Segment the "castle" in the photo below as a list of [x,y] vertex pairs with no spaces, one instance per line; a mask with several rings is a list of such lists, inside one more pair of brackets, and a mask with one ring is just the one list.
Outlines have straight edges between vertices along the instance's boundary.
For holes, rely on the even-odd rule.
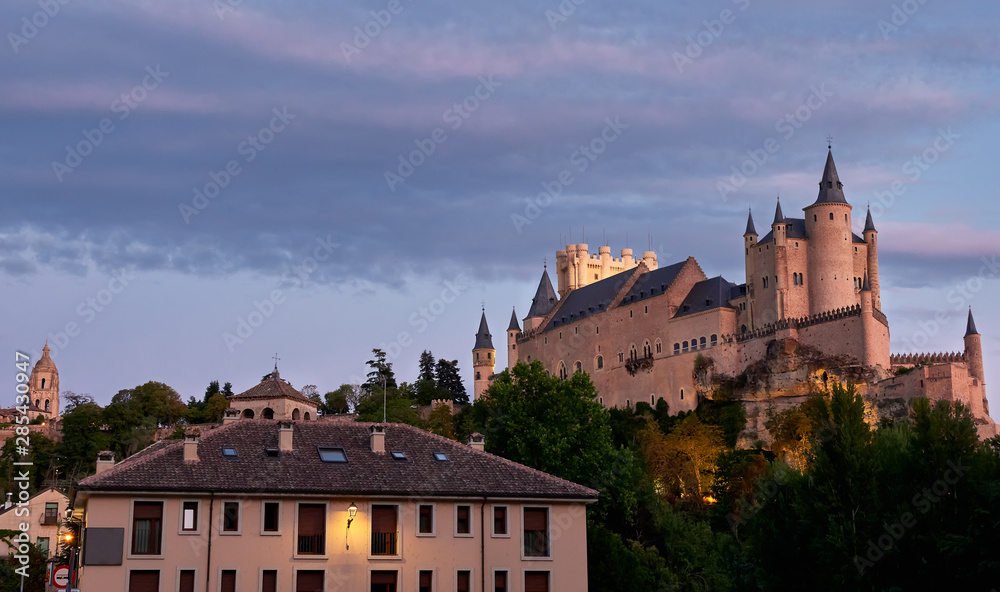
[[[785,217],[779,199],[769,231],[760,238],[750,212],[744,234],[745,283],[737,284],[718,276],[709,279],[693,257],[660,268],[655,252],[647,251],[637,260],[629,248],[614,258],[606,245],[592,255],[587,244],[568,245],[556,253],[558,296],[545,269],[522,327],[513,312],[506,339],[509,368],[519,361],[541,361],[549,372],[566,378],[571,372],[589,372],[604,406],[628,407],[644,401],[654,405],[663,398],[674,412],[693,410],[710,391],[697,375],[695,361],[700,355],[715,376],[735,376],[766,360],[809,353],[810,367],[799,374],[803,387],[789,391],[801,395],[812,383],[826,382],[828,370],[836,376],[862,377],[861,392],[874,401],[907,401],[916,397],[960,401],[971,409],[982,438],[997,434],[997,426],[989,416],[985,390],[981,343],[970,309],[963,353],[890,355],[888,319],[881,310],[877,232],[869,209],[861,236],[852,231],[852,206],[847,202],[831,150],[827,157],[816,200],[803,209],[803,218]],[[473,351],[475,396],[487,389],[495,367],[495,352],[484,312]]]

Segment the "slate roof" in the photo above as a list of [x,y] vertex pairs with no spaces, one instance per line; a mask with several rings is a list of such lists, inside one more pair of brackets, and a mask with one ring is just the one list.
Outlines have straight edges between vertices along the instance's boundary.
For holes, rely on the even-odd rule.
[[967,330],[965,336],[974,335],[979,335],[975,325],[971,309],[970,306],[968,317],[967,326]]
[[748,210],[748,219],[746,229],[744,235],[756,235],[757,233],[754,226],[752,215],[752,211]]
[[243,392],[232,396],[230,401],[277,399],[284,398],[307,403],[313,406],[317,406],[316,402],[304,396],[281,378],[276,368],[274,372],[258,384]]
[[509,331],[516,331],[520,332],[521,330],[518,320],[516,316],[516,310],[512,309],[512,314],[511,319],[509,325],[507,329]]
[[780,203],[780,199],[778,199],[775,212],[774,218],[772,224],[780,223],[785,220],[785,218],[782,212]]
[[541,277],[526,318],[539,317],[545,318],[555,307],[557,302],[557,297],[549,277],[546,268]]
[[659,268],[644,274],[639,278],[621,301],[620,306],[625,306],[655,296],[662,295],[669,287],[680,272],[687,260]]
[[866,218],[865,226],[863,232],[873,231],[877,231],[874,224],[869,206],[868,208]]
[[[332,495],[443,496],[490,496],[495,497],[597,500],[598,492],[408,425],[385,423],[386,454],[373,453],[370,448],[370,423],[321,421],[293,422],[293,450],[268,458],[264,449],[278,448],[279,422],[270,420],[239,420],[204,434],[198,443],[199,462],[184,463],[182,440],[165,440],[156,443],[102,473],[85,478],[76,486],[80,492],[113,491],[255,493],[310,493]],[[322,463],[316,448],[320,446],[343,447],[348,463]],[[237,457],[223,457],[222,446],[235,446]],[[442,462],[433,459],[435,451],[447,454],[450,460]],[[406,452],[407,460],[395,460],[389,452]]]
[[842,188],[842,184],[840,181],[832,155],[832,151],[828,151],[828,155],[825,166],[822,179],[819,183],[820,187],[817,199],[813,205],[824,203],[840,203],[847,204]]
[[728,303],[729,298],[733,298],[732,294],[739,291],[739,286],[726,280],[721,275],[697,283],[693,286],[673,317],[676,318],[686,316],[718,308],[732,308]]
[[[785,234],[787,239],[808,239],[806,232],[805,222],[805,218],[784,218],[783,221],[788,227]],[[767,242],[773,240],[773,230],[766,234],[763,238],[758,241],[758,244]]]
[[480,324],[479,329],[476,335],[476,341],[473,349],[495,349],[492,343],[491,335],[489,331],[484,311],[483,311]]

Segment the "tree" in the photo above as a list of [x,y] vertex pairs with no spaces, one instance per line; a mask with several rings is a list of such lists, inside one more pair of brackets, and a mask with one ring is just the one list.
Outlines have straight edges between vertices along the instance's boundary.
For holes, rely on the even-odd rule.
[[429,381],[433,383],[435,380],[435,358],[429,350],[424,350],[421,354],[418,362],[419,368],[418,380],[423,381]]
[[14,462],[30,462],[32,467],[28,484],[28,491],[32,496],[49,484],[55,485],[57,469],[56,443],[39,432],[32,432],[27,436],[29,444],[27,456],[22,455],[17,451],[18,446],[17,439],[12,437],[7,439],[0,450],[0,492],[11,491],[16,491],[20,488],[14,479],[17,475]]
[[459,373],[458,364],[458,360],[447,361],[443,359],[438,359],[436,366],[436,376],[438,389],[443,393],[447,393],[448,398],[453,399],[456,403],[465,404],[469,404],[469,398]]
[[69,391],[63,398],[70,403],[62,416],[61,426],[63,438],[57,445],[57,451],[62,463],[64,473],[72,482],[94,473],[96,467],[97,453],[109,447],[108,437],[100,430],[104,424],[103,409],[88,395],[76,395]]
[[444,404],[437,404],[432,410],[428,419],[428,429],[433,433],[451,439],[455,439],[454,418],[448,406]]
[[360,400],[362,393],[359,385],[343,384],[334,391],[329,392],[324,395],[324,403],[323,408],[324,414],[345,414],[356,408]]
[[642,433],[643,451],[651,475],[661,480],[661,486],[665,494],[689,499],[699,506],[712,485],[717,459],[725,448],[722,432],[718,427],[703,423],[695,414],[688,416],[668,434],[664,436],[655,423],[650,421]]
[[221,390],[222,394],[228,398],[231,398],[234,394],[232,390],[232,386],[230,382],[226,382]]
[[215,423],[222,421],[225,410],[230,407],[230,401],[221,393],[216,393],[210,398],[205,406],[204,413],[204,419],[206,422]]
[[366,364],[372,369],[367,375],[367,379],[362,387],[367,395],[377,392],[381,394],[383,389],[395,388],[397,386],[391,363],[386,361],[386,354],[381,349],[375,348],[372,351],[374,355],[373,359],[367,361]]

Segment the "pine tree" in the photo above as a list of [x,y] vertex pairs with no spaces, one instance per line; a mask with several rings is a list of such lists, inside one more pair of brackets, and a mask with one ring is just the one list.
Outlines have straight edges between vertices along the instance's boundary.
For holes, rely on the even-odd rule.
[[447,393],[456,403],[469,404],[469,399],[459,373],[458,364],[457,360],[448,361],[443,359],[439,359],[436,365],[437,385],[440,390]]

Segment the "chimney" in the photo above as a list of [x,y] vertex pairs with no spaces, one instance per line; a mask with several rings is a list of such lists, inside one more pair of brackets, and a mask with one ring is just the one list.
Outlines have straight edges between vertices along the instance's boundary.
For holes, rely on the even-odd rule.
[[113,467],[115,463],[114,458],[114,452],[105,450],[106,451],[99,451],[96,466],[96,474],[99,474]]
[[188,433],[184,435],[183,448],[183,459],[185,463],[189,463],[198,462],[199,460],[197,449],[198,449],[199,434],[195,433]]
[[229,424],[238,420],[239,418],[239,412],[235,409],[231,408],[227,408],[224,412],[223,425]]
[[370,443],[372,452],[383,454],[385,453],[385,425],[373,424],[370,428]]
[[471,435],[468,444],[472,448],[477,450],[484,451],[485,449],[485,436],[482,434],[477,432],[472,434]]
[[291,452],[293,449],[293,430],[292,423],[288,421],[281,421],[279,424],[279,448],[281,452]]

